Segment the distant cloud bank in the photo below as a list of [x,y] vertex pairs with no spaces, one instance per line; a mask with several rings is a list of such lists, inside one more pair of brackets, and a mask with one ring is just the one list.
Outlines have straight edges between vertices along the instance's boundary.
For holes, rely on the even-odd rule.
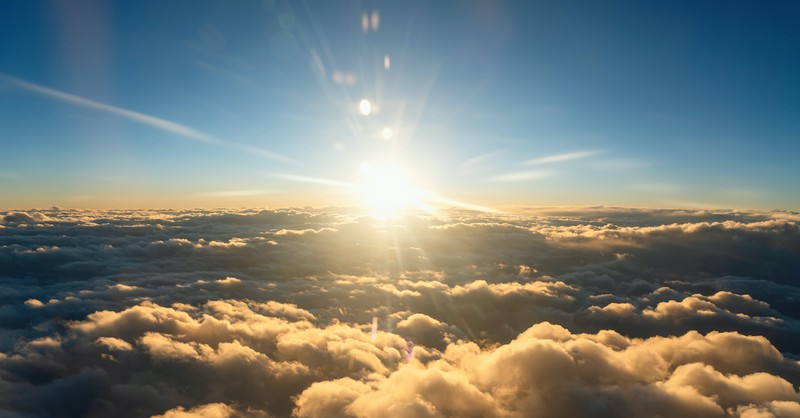
[[0,213],[0,417],[90,416],[95,417],[548,417],[800,417],[800,338],[797,275],[800,270],[800,214],[782,212],[770,213],[589,208],[548,210],[525,215],[479,213],[465,210],[381,221],[338,210],[78,211],[56,209]]

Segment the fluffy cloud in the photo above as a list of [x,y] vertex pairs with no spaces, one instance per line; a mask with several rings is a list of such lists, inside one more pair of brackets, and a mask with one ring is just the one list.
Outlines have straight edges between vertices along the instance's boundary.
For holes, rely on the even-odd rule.
[[[782,363],[783,359],[766,340],[729,333],[704,336],[694,333],[678,337],[632,340],[609,331],[597,334],[573,334],[561,327],[542,322],[534,326],[508,344],[493,348],[481,348],[473,343],[458,343],[450,345],[438,360],[424,364],[415,360],[403,365],[388,376],[376,376],[358,382],[350,379],[312,384],[298,399],[295,415],[303,417],[341,416],[370,417],[383,415],[418,417],[456,416],[497,417],[547,416],[616,416],[635,415],[673,417],[742,415],[751,410],[768,410],[781,402],[792,406],[800,397],[788,380],[758,370],[753,364]],[[754,346],[755,350],[741,350],[742,346]]]
[[200,405],[192,408],[188,411],[182,407],[178,407],[170,410],[162,414],[152,417],[155,418],[228,418],[233,415],[234,411],[231,407],[223,403],[212,403],[210,404]]
[[525,214],[483,214],[461,211],[381,221],[333,210],[215,211],[76,211],[55,209],[0,214],[0,415],[25,417],[74,416],[248,417],[252,416],[345,417],[400,416],[697,416],[790,417],[800,413],[797,387],[800,382],[797,273],[800,269],[800,231],[797,214],[588,208],[541,210]]

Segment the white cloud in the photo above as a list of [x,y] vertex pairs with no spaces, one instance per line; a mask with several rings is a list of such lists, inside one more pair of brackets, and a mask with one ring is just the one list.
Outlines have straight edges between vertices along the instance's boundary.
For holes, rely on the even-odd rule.
[[0,79],[25,90],[42,96],[111,114],[185,138],[202,142],[226,146],[239,149],[273,159],[282,161],[291,162],[287,157],[258,148],[228,142],[188,126],[157,117],[107,104],[32,83],[0,73]]
[[537,170],[535,171],[526,171],[510,173],[495,176],[490,178],[489,180],[495,182],[517,182],[522,181],[535,180],[544,178],[549,177],[555,174],[555,172],[550,170]]
[[589,157],[600,154],[602,152],[598,150],[589,150],[585,151],[581,151],[558,154],[529,160],[523,162],[523,164],[549,164],[581,159]]
[[462,166],[465,168],[471,168],[474,166],[491,159],[501,154],[502,154],[503,150],[496,150],[489,152],[467,159],[462,162]]
[[146,125],[187,138],[212,143],[221,143],[224,142],[202,132],[186,126],[160,118],[129,110],[95,101],[71,94],[52,89],[5,75],[0,75],[0,78],[18,87],[37,94],[57,100],[62,101],[112,114]]
[[272,192],[268,190],[229,190],[227,191],[222,191],[199,193],[195,195],[199,197],[220,198],[250,196],[258,196],[271,194]]

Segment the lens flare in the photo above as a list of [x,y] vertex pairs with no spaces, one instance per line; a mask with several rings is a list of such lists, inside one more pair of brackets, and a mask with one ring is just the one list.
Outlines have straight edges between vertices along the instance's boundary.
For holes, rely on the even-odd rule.
[[389,127],[384,127],[381,133],[382,138],[387,141],[392,139],[393,135],[393,132],[391,128]]
[[362,99],[359,103],[359,110],[361,114],[365,116],[369,115],[372,111],[372,106],[369,100],[365,99]]

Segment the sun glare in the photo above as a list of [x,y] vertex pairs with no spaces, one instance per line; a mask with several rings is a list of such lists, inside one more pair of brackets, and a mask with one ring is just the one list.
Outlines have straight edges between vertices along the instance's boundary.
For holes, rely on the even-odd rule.
[[414,186],[409,176],[400,166],[390,163],[365,163],[360,166],[361,182],[360,189],[364,204],[373,216],[380,218],[388,218],[400,216],[409,209],[422,205],[423,192]]

